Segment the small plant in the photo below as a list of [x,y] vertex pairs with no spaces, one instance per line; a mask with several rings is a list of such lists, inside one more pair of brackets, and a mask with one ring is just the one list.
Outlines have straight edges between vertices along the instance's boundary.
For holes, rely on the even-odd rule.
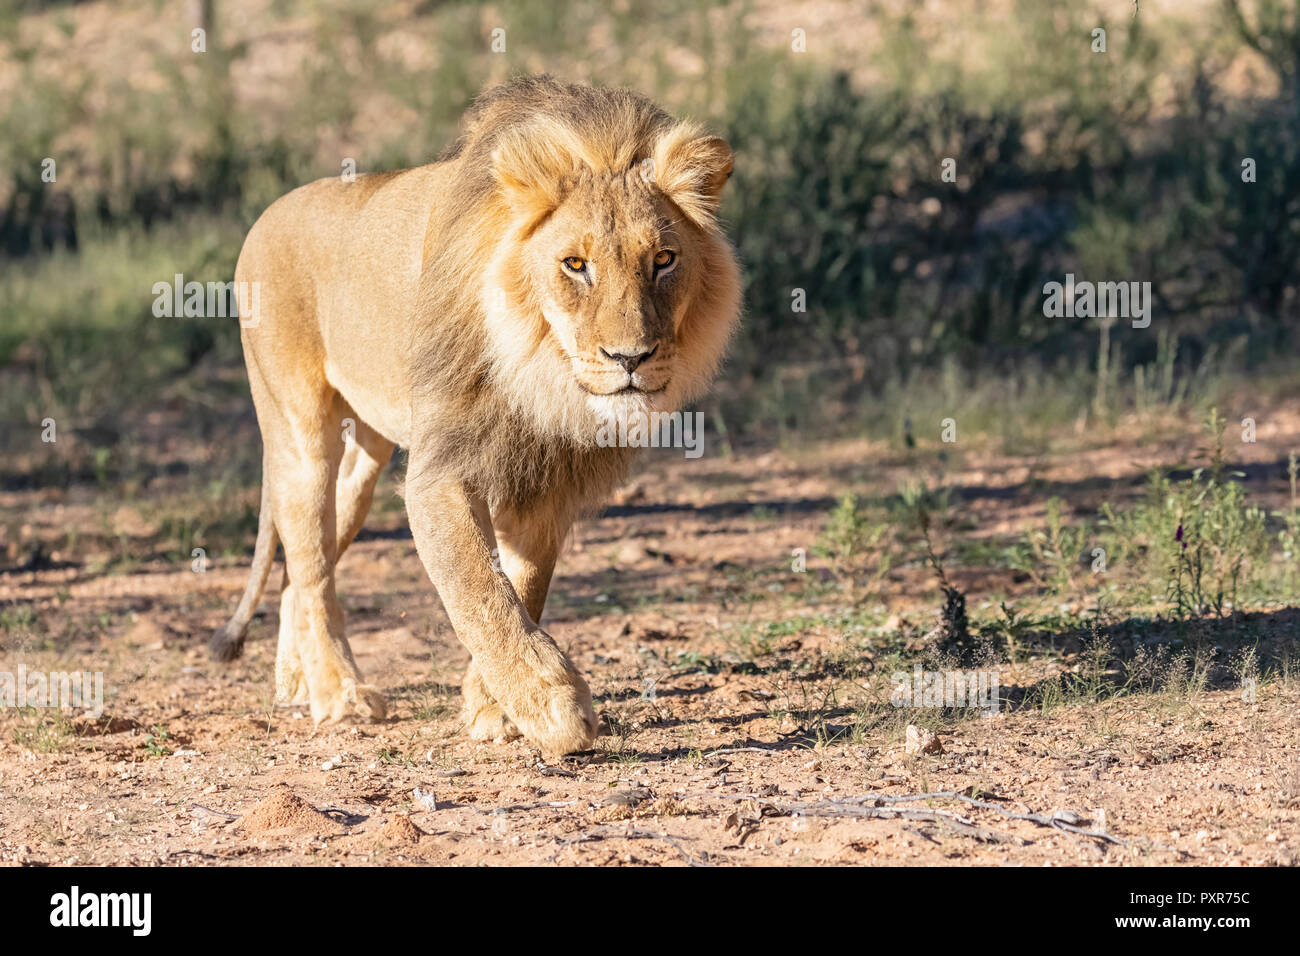
[[1124,688],[1110,677],[1109,672],[1114,655],[1110,641],[1100,630],[1100,622],[1092,621],[1090,636],[1083,640],[1078,657],[1078,662],[1073,673],[1058,674],[1048,678],[1035,688],[1029,699],[1041,711],[1046,713],[1058,707],[1075,704],[1096,704],[1124,692]]
[[829,559],[831,572],[846,591],[851,604],[857,604],[869,597],[869,589],[883,580],[893,564],[888,539],[891,527],[888,521],[872,521],[854,494],[846,494],[831,513],[815,548],[815,552]]
[[934,573],[944,599],[940,614],[938,649],[943,653],[955,655],[959,662],[968,663],[975,651],[977,642],[970,633],[965,594],[950,583],[943,560],[943,549],[936,546],[936,530],[949,523],[948,488],[931,493],[923,482],[906,484],[901,491],[902,507],[905,520],[919,535],[925,552],[926,561]]
[[770,622],[761,629],[752,624],[741,625],[737,631],[728,637],[727,644],[742,661],[752,662],[762,657],[770,656],[775,650],[777,638],[775,631],[775,622]]
[[1164,690],[1172,699],[1181,703],[1188,703],[1203,692],[1208,685],[1215,652],[1212,648],[1198,648],[1194,652],[1184,649],[1172,658],[1167,674]]
[[1098,703],[1111,693],[1111,685],[1107,678],[1107,671],[1113,655],[1113,650],[1109,641],[1099,633],[1094,624],[1093,632],[1083,645],[1080,652],[1081,664],[1073,682],[1076,696],[1088,702]]
[[20,631],[29,629],[35,625],[37,619],[34,607],[28,603],[0,611],[0,630],[9,631],[15,630]]
[[170,755],[174,752],[164,743],[172,737],[165,727],[161,725],[155,725],[145,741],[146,749],[151,757],[160,757]]
[[1151,475],[1145,500],[1130,511],[1117,511],[1108,504],[1103,507],[1109,549],[1117,564],[1130,558],[1149,580],[1164,582],[1164,599],[1176,616],[1186,619],[1211,614],[1223,617],[1238,605],[1243,586],[1251,582],[1265,563],[1269,552],[1264,510],[1246,503],[1245,490],[1237,479],[1244,475],[1226,472],[1222,436],[1224,422],[1212,409],[1204,424],[1213,444],[1209,466],[1195,469],[1189,481],[1175,484],[1158,472]]
[[1232,657],[1230,664],[1237,686],[1244,694],[1255,691],[1261,679],[1260,663],[1257,646],[1252,645],[1241,649]]
[[1077,590],[1081,556],[1086,552],[1092,539],[1090,527],[1086,522],[1076,526],[1065,525],[1061,499],[1053,497],[1047,502],[1044,527],[1026,533],[1023,540],[1009,549],[1008,564],[1012,569],[1026,574],[1039,586],[1055,594],[1072,593]]
[[1027,614],[1020,612],[1004,600],[999,602],[999,609],[1002,616],[985,626],[991,636],[1005,644],[1012,667],[1017,664],[1018,650],[1023,636],[1037,627],[1039,622]]
[[1300,499],[1297,495],[1297,479],[1300,472],[1296,453],[1293,449],[1289,454],[1287,471],[1289,480],[1290,494],[1288,507],[1273,514],[1282,520],[1284,526],[1278,533],[1278,540],[1282,550],[1284,593],[1294,595],[1300,574]]
[[411,766],[412,762],[408,756],[400,751],[389,747],[381,748],[377,753],[377,758],[380,763],[384,765],[388,765]]
[[48,711],[34,707],[25,707],[22,712],[24,720],[15,732],[15,740],[21,746],[34,752],[47,754],[60,752],[68,748],[77,737],[71,720],[58,710]]
[[602,741],[602,748],[606,755],[607,759],[621,763],[635,763],[641,760],[639,753],[629,745],[641,728],[625,715],[609,710],[604,713],[606,732]]
[[1130,660],[1126,662],[1126,689],[1132,692],[1141,692],[1154,693],[1167,678],[1172,666],[1172,653],[1167,643],[1154,646],[1140,645],[1135,650]]
[[679,650],[676,654],[676,658],[670,665],[675,672],[689,672],[697,670],[713,674],[720,673],[724,668],[724,663],[718,656],[695,650]]

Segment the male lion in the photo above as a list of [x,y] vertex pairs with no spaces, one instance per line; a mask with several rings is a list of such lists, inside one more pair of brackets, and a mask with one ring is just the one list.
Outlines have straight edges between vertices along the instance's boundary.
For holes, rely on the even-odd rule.
[[706,390],[739,315],[738,266],[714,215],[734,160],[728,144],[670,116],[635,92],[563,84],[541,77],[517,80],[483,94],[468,112],[461,137],[433,164],[393,173],[316,181],[277,200],[251,228],[238,260],[236,281],[260,292],[260,312],[242,330],[243,349],[264,445],[261,513],[249,584],[231,621],[211,637],[212,656],[227,661],[239,655],[280,541],[286,554],[276,669],[277,702],[308,703],[317,725],[352,715],[382,719],[384,697],[361,679],[348,645],[334,583],[334,566],[364,522],[378,475],[397,444],[410,450],[404,494],[415,547],[471,660],[463,680],[464,718],[472,738],[499,740],[523,734],[550,755],[588,748],[598,732],[588,685],[539,623],[558,550],[576,516],[600,503],[625,474],[633,450],[597,444],[601,422],[676,408]]

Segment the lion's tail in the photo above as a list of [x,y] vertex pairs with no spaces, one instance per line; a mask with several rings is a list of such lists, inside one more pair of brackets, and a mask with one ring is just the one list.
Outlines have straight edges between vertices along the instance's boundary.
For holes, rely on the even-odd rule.
[[278,543],[278,535],[274,525],[270,500],[270,481],[264,457],[263,475],[258,530],[250,576],[240,602],[232,618],[223,626],[215,631],[209,640],[209,651],[212,658],[219,661],[232,661],[242,653],[248,626],[258,606],[273,564]]

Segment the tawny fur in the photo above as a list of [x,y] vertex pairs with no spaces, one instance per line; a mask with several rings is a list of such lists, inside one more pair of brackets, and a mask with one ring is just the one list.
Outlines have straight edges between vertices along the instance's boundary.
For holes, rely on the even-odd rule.
[[[334,586],[334,566],[364,521],[378,475],[397,444],[410,449],[404,497],[417,550],[472,661],[463,682],[467,728],[476,739],[498,739],[522,733],[549,754],[590,747],[597,729],[588,687],[570,660],[538,625],[558,552],[575,516],[598,506],[625,475],[633,449],[599,447],[596,438],[601,418],[676,409],[708,388],[738,317],[740,296],[735,256],[715,221],[719,194],[733,166],[726,143],[673,118],[636,93],[568,85],[541,77],[518,80],[485,93],[466,115],[463,135],[436,163],[402,172],[314,182],[273,203],[250,231],[236,267],[236,282],[260,284],[259,312],[241,318],[243,347],[264,444],[263,505],[250,582],[233,619],[212,637],[213,656],[227,660],[239,654],[280,540],[286,562],[276,673],[278,701],[309,704],[317,724],[353,715],[383,718],[384,697],[361,680],[348,646]],[[584,262],[581,275],[562,264]]]

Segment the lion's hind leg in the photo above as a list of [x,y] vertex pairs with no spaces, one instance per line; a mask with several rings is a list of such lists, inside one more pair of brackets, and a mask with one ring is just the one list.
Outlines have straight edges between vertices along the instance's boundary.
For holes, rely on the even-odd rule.
[[280,644],[277,653],[277,697],[295,699],[305,683],[312,716],[317,724],[339,721],[349,715],[381,720],[386,714],[385,700],[376,688],[363,684],[344,633],[344,615],[336,594],[334,570],[343,538],[339,522],[337,484],[347,445],[343,420],[351,409],[326,382],[297,376],[267,377],[250,364],[250,379],[266,446],[271,505],[285,557],[288,585],[283,596]]
[[[390,458],[395,446],[357,418],[350,408],[342,420],[345,446],[335,482],[336,545],[334,550],[336,564],[363,526],[373,498],[373,492],[383,468]],[[296,705],[310,702],[308,687],[296,636],[293,587],[286,568],[281,599],[281,620],[276,663],[276,703],[280,705]]]
[[292,585],[286,571],[282,588],[280,610],[280,628],[278,640],[275,673],[276,698],[275,703],[280,706],[290,706],[310,703],[308,688],[297,643]]

